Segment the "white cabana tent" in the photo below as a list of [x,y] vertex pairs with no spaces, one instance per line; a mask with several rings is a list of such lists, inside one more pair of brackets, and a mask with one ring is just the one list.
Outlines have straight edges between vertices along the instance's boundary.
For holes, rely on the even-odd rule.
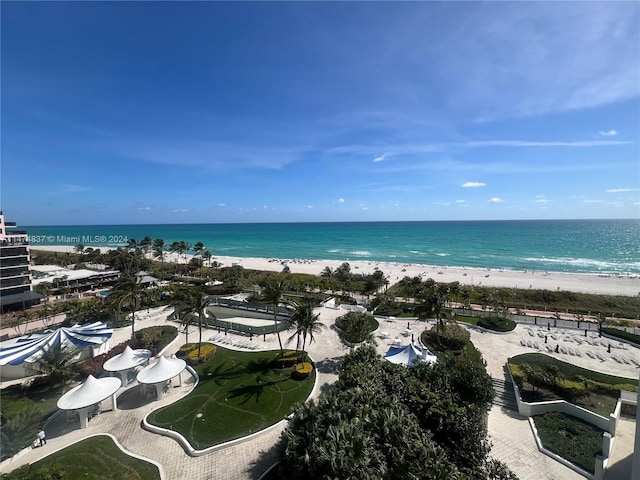
[[126,386],[129,382],[129,372],[133,371],[136,367],[147,362],[152,355],[150,350],[144,349],[139,349],[133,350],[127,345],[123,352],[111,358],[104,363],[103,368],[105,371],[117,373],[121,377],[122,386]]
[[426,349],[423,349],[413,344],[410,344],[406,346],[391,346],[385,355],[384,358],[392,363],[408,366],[412,365],[415,361],[425,361],[431,363],[435,363],[438,358]]
[[[112,336],[113,330],[100,322],[71,327],[63,327],[41,333],[19,338],[14,344],[0,348],[0,366],[9,365],[17,365],[24,362],[31,363],[36,362],[41,359],[45,352],[59,345],[64,348],[81,348],[91,347],[95,350],[105,344]],[[102,352],[93,351],[94,356]]]
[[186,368],[186,363],[184,360],[175,358],[167,358],[161,355],[157,362],[146,367],[137,374],[137,379],[140,384],[151,384],[155,385],[156,391],[156,399],[162,398],[164,387],[166,382],[179,375],[179,385],[182,384],[181,372]]
[[90,407],[99,403],[107,398],[111,397],[113,411],[117,409],[115,394],[121,386],[121,382],[118,378],[112,377],[108,377],[97,379],[90,374],[83,384],[74,388],[65,394],[58,400],[57,405],[61,410],[77,410],[79,414],[80,424],[81,428],[86,428],[88,423],[88,414]]

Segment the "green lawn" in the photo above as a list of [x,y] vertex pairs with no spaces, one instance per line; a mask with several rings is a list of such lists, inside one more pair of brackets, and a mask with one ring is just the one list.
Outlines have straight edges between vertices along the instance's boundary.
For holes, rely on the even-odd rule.
[[[158,467],[153,464],[130,456],[122,452],[109,436],[100,435],[78,442],[28,466],[13,472],[9,478],[23,479],[32,478],[35,472],[44,467],[59,467],[66,474],[65,479],[70,480],[83,480],[88,478],[102,480],[119,480],[123,479],[138,480],[156,480],[161,478]],[[20,475],[23,469],[27,470],[25,477]],[[42,476],[37,478],[55,478]]]
[[602,453],[602,436],[604,431],[575,417],[558,412],[551,412],[546,414],[533,416],[534,422],[542,443],[545,448],[589,472],[593,473],[595,469],[595,456]]
[[202,449],[247,435],[265,428],[285,418],[297,404],[304,402],[311,392],[315,379],[315,371],[306,379],[301,381],[292,379],[293,368],[278,369],[272,366],[277,351],[259,352],[241,352],[218,347],[215,356],[208,362],[195,368],[201,380],[194,391],[178,402],[153,412],[148,418],[149,423],[164,428],[175,430],[185,437],[194,448]]

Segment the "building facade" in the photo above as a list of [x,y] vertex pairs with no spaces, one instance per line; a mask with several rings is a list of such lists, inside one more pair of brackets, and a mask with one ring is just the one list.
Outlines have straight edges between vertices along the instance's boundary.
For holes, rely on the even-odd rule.
[[0,312],[5,313],[11,311],[23,310],[39,303],[42,296],[32,290],[32,280],[30,268],[30,257],[28,236],[26,232],[14,230],[16,226],[15,222],[7,222],[0,210]]

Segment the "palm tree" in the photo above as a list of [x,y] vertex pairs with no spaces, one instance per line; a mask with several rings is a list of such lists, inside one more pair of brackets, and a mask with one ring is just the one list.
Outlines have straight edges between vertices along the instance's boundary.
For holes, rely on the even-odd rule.
[[207,262],[208,265],[211,266],[211,263],[210,263],[212,256],[211,252],[205,249],[203,253],[202,252],[202,257],[205,262]]
[[146,288],[141,283],[141,278],[136,275],[124,275],[119,278],[107,299],[108,302],[115,306],[120,310],[127,305],[131,311],[132,325],[132,339],[135,338],[135,314],[146,298],[147,294]]
[[82,364],[76,356],[77,350],[74,348],[64,347],[59,343],[46,351],[38,362],[28,365],[33,373],[46,376],[48,380],[50,388],[65,382],[81,371]]
[[187,254],[191,249],[191,245],[188,243],[184,241],[180,241],[179,244],[179,253],[183,255],[185,259],[185,264],[186,262]]
[[278,306],[282,301],[286,287],[286,283],[283,278],[275,275],[269,275],[264,282],[263,293],[265,300],[273,306],[274,327],[275,327],[279,343],[281,356],[285,355],[280,334],[277,317],[278,313]]
[[166,246],[165,243],[164,239],[160,238],[158,238],[153,241],[152,249],[153,247],[153,254],[154,258],[160,258],[162,266],[163,268],[164,262],[164,251]]
[[206,249],[204,245],[201,241],[199,241],[193,246],[193,250],[195,255],[201,255]]
[[297,336],[296,354],[296,358],[298,358],[298,349],[300,336],[302,336],[302,348],[300,351],[301,357],[298,361],[304,361],[304,353],[308,336],[310,345],[314,340],[314,333],[319,333],[325,326],[323,323],[319,322],[319,314],[314,314],[312,305],[306,302],[299,305],[294,312],[291,319],[296,330],[289,340],[290,340]]
[[453,319],[453,313],[450,307],[450,300],[451,292],[455,287],[455,282],[451,284],[447,284],[437,285],[433,279],[428,279],[425,283],[424,287],[420,293],[422,303],[417,306],[415,311],[419,319],[436,318],[437,322],[436,327],[436,335],[438,336],[440,329],[444,327],[444,320]]
[[85,246],[84,245],[80,243],[74,247],[74,251],[77,253],[81,254],[84,252],[85,248]]
[[209,301],[207,297],[204,293],[203,287],[183,285],[177,287],[172,296],[172,300],[169,306],[173,308],[176,315],[185,327],[185,331],[188,331],[188,326],[197,318],[199,332],[198,351],[198,359],[200,355],[202,340],[202,328],[207,316],[211,317],[214,315],[205,311],[209,305]]
[[149,236],[145,236],[139,243],[140,248],[141,248],[145,255],[149,252],[149,250],[152,246],[153,242],[151,238]]

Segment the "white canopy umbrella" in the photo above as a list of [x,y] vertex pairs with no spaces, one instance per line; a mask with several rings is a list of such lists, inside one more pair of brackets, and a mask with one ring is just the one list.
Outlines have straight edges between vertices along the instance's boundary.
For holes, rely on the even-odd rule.
[[422,349],[413,344],[410,344],[406,346],[391,346],[385,355],[384,358],[392,363],[405,365],[408,366],[412,365],[416,361],[425,361],[431,363],[435,363],[438,358],[426,349]]
[[83,384],[74,388],[65,394],[57,401],[57,407],[63,410],[79,410],[81,428],[86,428],[88,421],[87,415],[90,406],[94,405],[111,396],[113,409],[116,410],[116,401],[115,394],[121,386],[120,379],[113,377],[108,377],[97,379],[90,374]]
[[[144,368],[143,370],[138,373],[137,378],[138,382],[142,384],[154,384],[156,388],[157,397],[159,400],[162,396],[164,383],[177,376],[181,375],[181,373],[186,367],[186,363],[184,360],[175,358],[167,358],[161,355],[157,362]],[[178,384],[181,385],[181,376]]]
[[122,386],[126,386],[128,382],[128,373],[136,367],[147,362],[152,355],[150,350],[144,349],[139,349],[133,350],[127,345],[125,349],[122,353],[111,358],[104,363],[103,368],[105,371],[118,373],[121,378]]

